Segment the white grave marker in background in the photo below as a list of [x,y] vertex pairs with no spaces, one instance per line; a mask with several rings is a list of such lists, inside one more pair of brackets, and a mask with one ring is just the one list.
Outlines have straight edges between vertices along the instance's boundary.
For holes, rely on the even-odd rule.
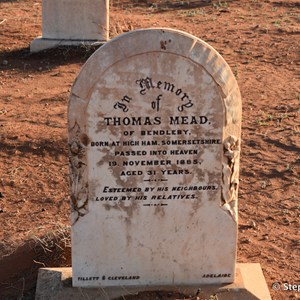
[[88,45],[100,42],[104,42],[108,40],[109,28],[109,0],[42,0],[42,37],[38,37],[31,43],[30,50],[32,52],[36,52],[50,48],[66,45],[79,45],[83,44]]
[[81,287],[136,286],[143,285],[189,285],[233,282],[235,275],[237,232],[237,200],[241,117],[241,100],[237,83],[229,67],[221,56],[209,45],[197,38],[185,33],[168,29],[149,29],[130,32],[110,41],[94,53],[83,67],[72,89],[69,105],[69,138],[71,173],[72,224],[72,253],[73,285]]

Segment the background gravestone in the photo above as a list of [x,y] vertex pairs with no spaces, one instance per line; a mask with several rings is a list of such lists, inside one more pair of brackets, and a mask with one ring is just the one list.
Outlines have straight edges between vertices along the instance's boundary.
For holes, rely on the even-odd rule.
[[109,28],[109,0],[42,0],[42,37],[38,37],[31,43],[30,50],[32,52],[37,52],[49,48],[65,45],[77,45],[86,44],[86,45],[108,40]]
[[221,56],[209,45],[195,37],[182,32],[166,29],[150,29],[130,32],[111,41],[98,50],[86,63],[73,86],[69,106],[69,136],[71,175],[72,221],[72,251],[73,285],[82,287],[113,286],[208,284],[233,282],[235,274],[237,229],[237,201],[241,116],[241,103],[239,90],[232,72]]

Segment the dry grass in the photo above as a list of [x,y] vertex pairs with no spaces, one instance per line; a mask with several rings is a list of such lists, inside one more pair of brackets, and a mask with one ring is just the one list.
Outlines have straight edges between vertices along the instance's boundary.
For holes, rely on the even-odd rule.
[[43,266],[56,266],[61,265],[66,263],[69,264],[70,253],[71,249],[70,226],[63,225],[58,223],[52,230],[39,235],[32,233],[30,234],[32,235],[29,242],[31,247],[35,252],[37,254],[37,258],[34,262]]

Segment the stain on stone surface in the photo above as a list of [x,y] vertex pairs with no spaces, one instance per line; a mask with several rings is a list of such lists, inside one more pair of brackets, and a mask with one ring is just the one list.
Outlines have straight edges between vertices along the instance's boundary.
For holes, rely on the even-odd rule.
[[88,145],[90,142],[90,140],[88,136],[84,133],[80,135],[80,139],[81,143],[85,146],[89,146]]
[[155,207],[155,209],[154,214],[156,215],[160,215],[162,217],[166,216],[165,215],[165,210],[163,206],[161,205],[159,205]]
[[88,184],[85,180],[86,166],[86,157],[85,148],[81,146],[80,139],[81,133],[81,129],[79,124],[76,121],[74,125],[69,131],[70,132],[69,155],[70,174],[71,194],[71,203],[73,218],[73,225],[77,222],[79,218],[84,216],[88,211],[88,202],[89,198],[88,189]]
[[228,136],[224,141],[224,158],[222,180],[223,181],[222,188],[222,207],[226,212],[227,210],[236,222],[237,220],[237,216],[236,205],[238,197],[238,191],[239,181],[238,177],[239,173],[239,163],[240,149],[239,140],[234,136]]
[[165,41],[160,41],[160,48],[164,50],[166,50],[166,46],[167,42]]

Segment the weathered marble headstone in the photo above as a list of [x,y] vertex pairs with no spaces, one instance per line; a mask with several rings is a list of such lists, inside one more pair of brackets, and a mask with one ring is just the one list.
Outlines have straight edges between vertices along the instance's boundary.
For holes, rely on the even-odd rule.
[[237,233],[237,201],[240,143],[241,111],[241,100],[237,83],[229,67],[221,56],[210,46],[201,40],[185,33],[168,29],[150,29],[130,32],[110,41],[98,50],[83,67],[72,89],[69,105],[69,138],[71,173],[72,227],[72,252],[73,286],[92,287],[155,285],[189,285],[233,282],[235,274]]
[[51,48],[63,45],[70,45],[93,44],[97,42],[103,42],[108,40],[109,26],[109,0],[42,0],[42,36],[35,39],[31,44],[30,48],[31,52],[37,52],[49,48]]

